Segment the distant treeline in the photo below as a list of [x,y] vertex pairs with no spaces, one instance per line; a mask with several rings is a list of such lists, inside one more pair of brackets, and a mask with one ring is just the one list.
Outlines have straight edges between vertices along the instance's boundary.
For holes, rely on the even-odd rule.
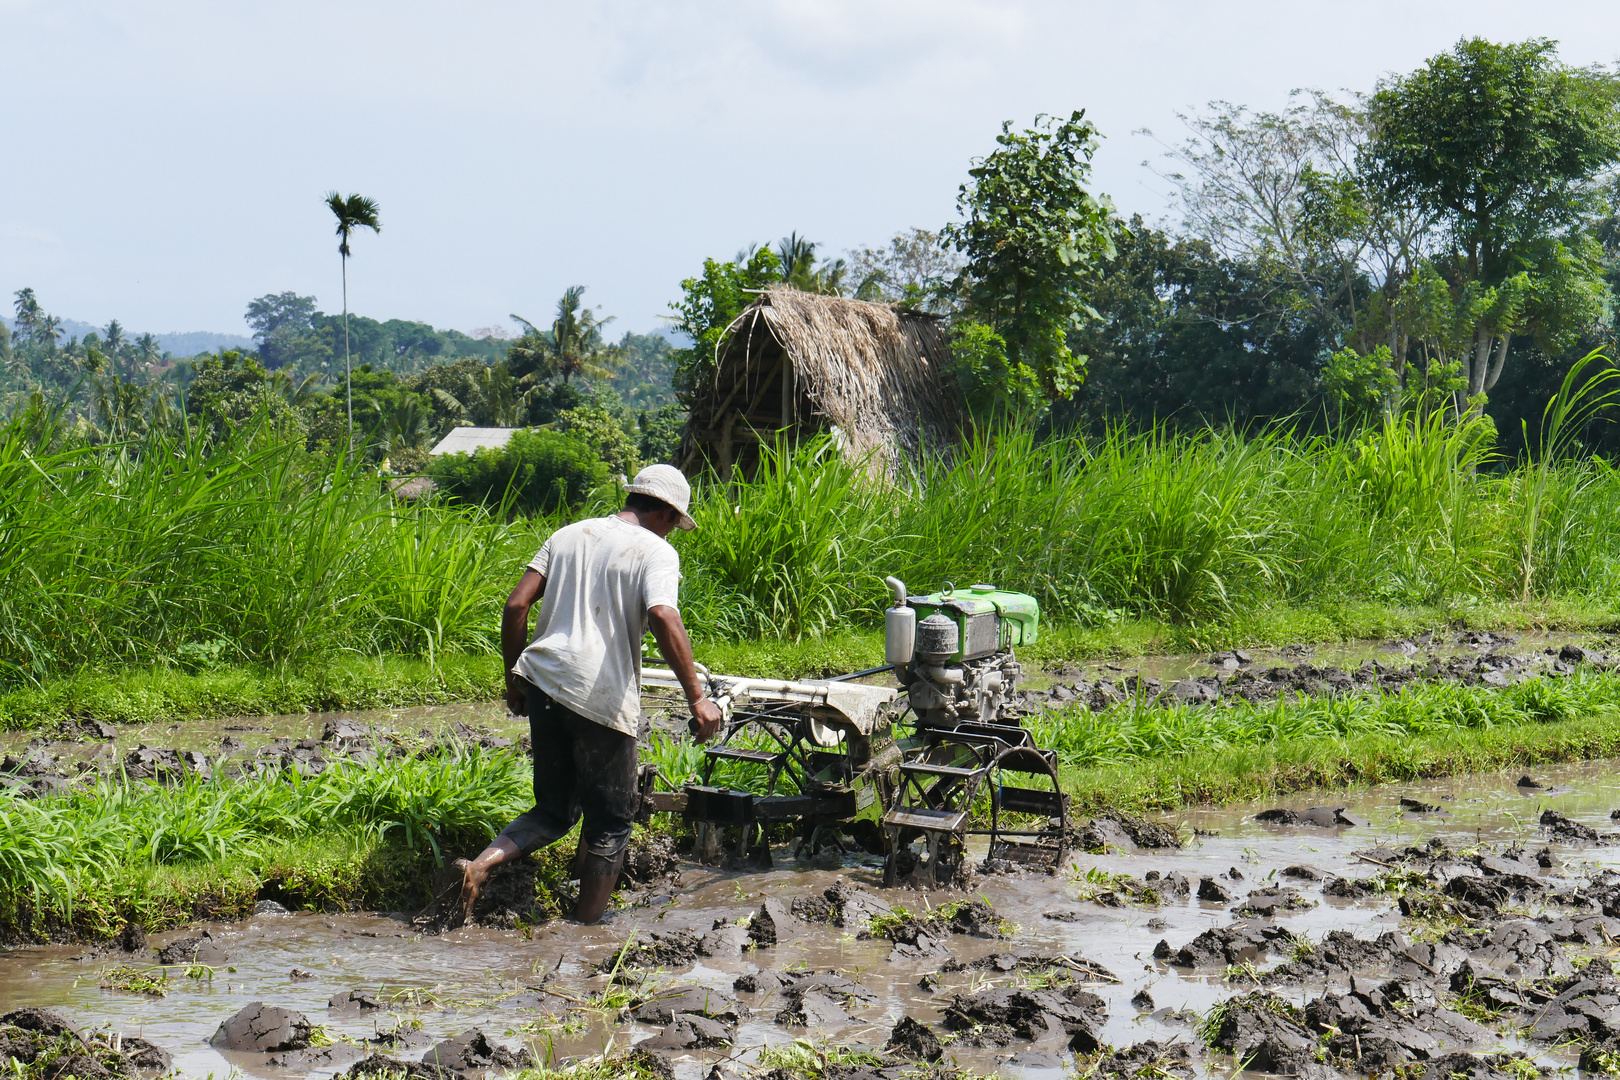
[[[1357,430],[1395,416],[1444,413],[1454,425],[1478,420],[1505,463],[1534,448],[1542,411],[1577,359],[1620,339],[1620,74],[1561,63],[1554,42],[1468,40],[1347,100],[1302,90],[1278,113],[1218,102],[1182,118],[1188,136],[1165,147],[1181,219],[1170,229],[1119,216],[1089,182],[1101,135],[1081,110],[1004,128],[958,190],[957,221],[826,259],[799,234],[704,263],[670,307],[679,347],[656,335],[604,336],[605,319],[569,288],[548,325],[527,323],[521,338],[474,337],[410,321],[348,318],[355,424],[366,430],[373,455],[399,457],[456,423],[587,428],[610,470],[658,450],[712,370],[717,342],[761,287],[784,287],[924,309],[944,318],[952,346],[941,373],[976,432],[1008,420],[1044,435],[1101,434],[1122,421],[1130,430],[1285,427],[1299,434]],[[183,362],[107,330],[64,341],[60,325],[25,288],[18,293],[15,341],[0,340],[0,406],[80,389],[72,408],[99,430],[110,407],[129,431],[146,387],[161,382],[189,414],[204,400],[219,419],[277,397],[304,411],[310,447],[331,446],[338,403],[348,438],[343,321],[292,291],[262,296],[247,306],[256,349]],[[1596,414],[1579,434],[1585,448],[1620,451],[1620,428]]]
[[670,454],[682,424],[671,381],[670,342],[662,336],[628,333],[615,343],[602,337],[606,322],[582,304],[583,288],[568,289],[549,328],[533,325],[518,339],[473,336],[404,320],[379,321],[351,314],[347,322],[352,377],[344,379],[344,320],[319,311],[315,298],[288,292],[257,297],[246,308],[256,347],[177,358],[161,350],[153,334],[130,338],[115,319],[101,330],[63,339],[62,320],[45,311],[31,288],[15,293],[15,333],[0,325],[0,405],[9,399],[8,411],[55,402],[75,421],[78,438],[94,443],[142,438],[152,430],[198,424],[221,433],[262,413],[283,436],[303,440],[311,450],[344,448],[352,442],[364,458],[402,473],[422,470],[430,448],[455,426],[550,427],[569,444],[569,457],[600,461],[612,475]]

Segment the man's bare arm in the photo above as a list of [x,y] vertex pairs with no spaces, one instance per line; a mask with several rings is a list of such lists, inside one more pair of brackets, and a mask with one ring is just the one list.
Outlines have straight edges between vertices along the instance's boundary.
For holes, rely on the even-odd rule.
[[706,741],[718,732],[723,721],[719,706],[705,694],[699,681],[694,662],[691,644],[678,610],[668,605],[656,605],[648,610],[648,622],[665,660],[680,682],[697,724],[696,736],[700,742]]
[[503,659],[506,676],[506,701],[509,711],[516,715],[526,715],[526,690],[520,677],[512,674],[512,670],[529,643],[529,612],[536,600],[543,596],[546,578],[531,569],[526,571],[508,597],[502,616],[501,634]]

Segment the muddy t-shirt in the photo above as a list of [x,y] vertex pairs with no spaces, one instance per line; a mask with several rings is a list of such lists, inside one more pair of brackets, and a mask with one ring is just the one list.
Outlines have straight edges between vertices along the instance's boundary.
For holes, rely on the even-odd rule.
[[669,543],[647,529],[614,516],[577,522],[554,532],[528,566],[546,579],[534,638],[512,670],[568,708],[616,731],[637,736],[640,717],[641,644],[649,608],[659,605],[677,607],[679,556]]

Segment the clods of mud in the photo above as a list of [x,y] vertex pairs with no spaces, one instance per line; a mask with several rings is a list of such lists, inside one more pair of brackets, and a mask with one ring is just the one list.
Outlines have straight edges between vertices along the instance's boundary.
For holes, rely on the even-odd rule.
[[[0,757],[0,785],[25,798],[59,794],[75,786],[115,777],[179,785],[189,779],[277,774],[290,770],[303,775],[320,775],[336,761],[435,755],[468,746],[527,749],[527,737],[514,732],[510,738],[497,729],[514,727],[504,710],[462,706],[364,715],[267,718],[266,722],[239,724],[212,722],[147,726],[123,732],[104,722],[71,722],[60,725],[51,738],[41,735],[0,734],[5,750]],[[401,724],[417,711],[436,724],[413,732]],[[475,724],[456,717],[470,710],[484,721]]]
[[[1606,842],[1620,790],[1612,762],[1538,772],[1539,794],[1527,796],[1511,776],[1372,789],[1323,804],[1365,823],[1349,827],[1255,822],[1264,805],[1189,812],[1151,824],[1182,846],[1144,846],[1148,832],[1107,816],[1117,835],[1054,875],[986,876],[969,892],[882,890],[878,871],[853,862],[837,871],[796,867],[785,855],[770,872],[725,872],[647,855],[665,875],[631,895],[663,899],[615,910],[601,926],[580,927],[537,911],[427,935],[406,916],[264,912],[240,923],[202,925],[89,952],[46,945],[0,952],[0,1010],[50,1008],[86,1033],[75,1052],[91,1057],[138,1038],[166,1053],[187,1076],[240,1071],[274,1080],[383,1073],[445,1080],[609,1054],[622,1066],[679,1079],[805,1076],[805,1054],[827,1062],[826,1076],[951,1075],[952,1070],[1056,1080],[1067,1069],[1149,1080],[1247,1069],[1299,1076],[1382,1075],[1527,1079],[1545,1069],[1620,1060],[1620,986],[1607,956],[1620,934],[1620,848]],[[106,976],[116,966],[164,980],[164,996],[143,995]],[[1416,813],[1401,800],[1448,810]]]
[[1620,653],[1620,642],[1605,640],[1600,648],[1570,640],[1572,635],[1527,635],[1522,639],[1499,633],[1468,631],[1377,643],[1287,647],[1276,650],[1231,650],[1202,658],[1181,656],[1145,657],[1128,662],[1094,666],[1062,665],[1050,673],[1056,678],[1047,688],[1022,692],[1015,704],[1027,711],[1080,706],[1096,712],[1132,699],[1168,706],[1207,705],[1229,699],[1261,704],[1303,693],[1315,697],[1350,694],[1395,693],[1420,681],[1503,688],[1530,677],[1568,674],[1583,666],[1608,671]]
[[61,1077],[74,1077],[80,1080],[100,1080],[111,1077],[151,1077],[168,1071],[173,1062],[168,1052],[137,1036],[103,1032],[85,1033],[71,1024],[64,1016],[52,1010],[31,1007],[19,1009],[0,1015],[0,1062],[10,1062],[23,1073],[51,1080]]

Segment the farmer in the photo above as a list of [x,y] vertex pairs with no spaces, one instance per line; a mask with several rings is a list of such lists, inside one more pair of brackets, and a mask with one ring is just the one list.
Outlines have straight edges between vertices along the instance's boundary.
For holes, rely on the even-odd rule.
[[[628,487],[624,510],[612,516],[581,521],[557,530],[545,542],[508,598],[501,623],[509,711],[530,719],[535,807],[517,817],[474,861],[457,860],[463,872],[462,913],[467,917],[492,868],[561,839],[582,816],[580,886],[573,918],[588,925],[601,918],[621,870],[639,799],[637,784],[641,641],[648,628],[684,690],[699,741],[713,737],[723,721],[720,709],[700,688],[689,639],[677,608],[680,557],[665,539],[674,528],[691,529],[689,483],[678,469],[661,463],[642,470]],[[528,635],[529,609],[543,596],[533,638]]]

